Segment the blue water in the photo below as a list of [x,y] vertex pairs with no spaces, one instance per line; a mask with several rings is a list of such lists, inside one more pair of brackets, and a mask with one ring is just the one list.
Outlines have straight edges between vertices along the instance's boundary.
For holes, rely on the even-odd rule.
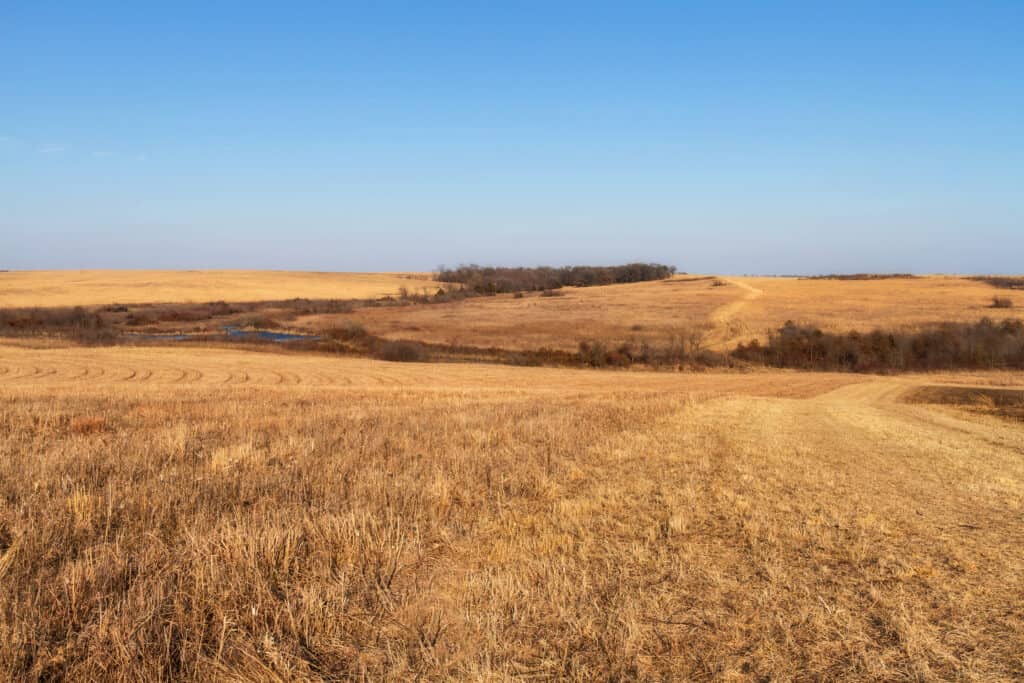
[[320,336],[288,333],[257,330],[243,330],[225,325],[224,329],[228,336],[236,338],[243,338],[267,340],[280,343],[299,340],[314,341],[319,340]]
[[[281,343],[300,340],[311,341],[320,340],[319,336],[257,330],[243,330],[235,327],[225,326],[224,331],[229,337],[237,339],[257,339]],[[140,339],[170,341],[186,341],[201,338],[210,338],[205,334],[137,334],[132,336]]]

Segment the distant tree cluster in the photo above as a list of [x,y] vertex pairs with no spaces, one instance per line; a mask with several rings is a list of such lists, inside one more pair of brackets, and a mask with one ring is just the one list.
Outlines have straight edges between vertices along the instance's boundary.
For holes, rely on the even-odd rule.
[[633,263],[619,266],[589,266],[545,267],[526,268],[522,267],[488,267],[476,265],[465,265],[452,269],[441,267],[435,278],[438,282],[455,283],[480,294],[494,294],[524,291],[548,291],[568,286],[583,287],[658,280],[670,277],[677,271],[674,266],[651,263]]
[[789,322],[770,337],[766,346],[755,341],[740,346],[732,353],[735,358],[771,366],[812,370],[868,372],[892,372],[961,369],[1024,368],[1024,322],[1009,319],[999,323],[986,318],[974,324],[944,323],[915,331],[857,333],[835,334]]
[[800,279],[821,280],[874,280],[897,279],[916,279],[918,276],[908,273],[854,273],[850,274],[830,274],[806,276]]
[[1014,276],[978,276],[969,278],[973,280],[983,282],[997,288],[1006,289],[1024,290],[1024,277]]

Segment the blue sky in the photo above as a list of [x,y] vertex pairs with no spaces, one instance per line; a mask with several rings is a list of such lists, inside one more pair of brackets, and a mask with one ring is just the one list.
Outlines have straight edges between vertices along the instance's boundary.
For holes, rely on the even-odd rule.
[[607,3],[591,2],[422,3],[51,3],[17,1],[0,3],[0,268],[265,268],[339,270],[423,269],[460,263],[546,264],[662,261],[692,272],[797,273],[853,271],[1022,272],[1024,249],[1024,2]]

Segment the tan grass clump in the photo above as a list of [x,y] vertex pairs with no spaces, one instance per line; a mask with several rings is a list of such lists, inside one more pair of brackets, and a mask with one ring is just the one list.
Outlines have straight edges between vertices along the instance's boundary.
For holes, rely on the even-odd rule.
[[101,416],[76,416],[71,419],[69,425],[69,429],[72,434],[83,435],[94,434],[108,430],[106,418]]

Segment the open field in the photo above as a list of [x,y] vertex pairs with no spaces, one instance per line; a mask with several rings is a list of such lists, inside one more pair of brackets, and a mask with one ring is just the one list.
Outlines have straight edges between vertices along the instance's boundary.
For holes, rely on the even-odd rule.
[[[575,351],[582,340],[600,340],[609,344],[646,341],[657,344],[675,335],[697,333],[707,347],[723,352],[752,339],[762,340],[789,320],[837,333],[918,327],[941,322],[973,323],[985,317],[1024,319],[1024,299],[1009,308],[992,308],[993,296],[1008,299],[1012,305],[1018,291],[997,288],[975,279],[951,276],[859,280],[727,277],[682,275],[666,280],[583,288],[566,287],[547,297],[538,292],[479,297],[443,303],[408,303],[404,305],[364,306],[355,301],[397,295],[403,288],[414,294],[437,292],[437,285],[428,274],[384,274],[233,271],[71,271],[61,272],[0,273],[0,307],[102,305],[114,303],[235,302],[267,302],[262,316],[286,329],[315,333],[354,322],[383,339],[406,339],[438,344],[502,349]],[[293,298],[354,302],[335,311],[308,313],[270,303]],[[193,330],[205,327],[186,314],[184,322],[166,321],[156,324],[161,331]],[[239,315],[258,318],[259,307]],[[217,330],[222,322],[212,321],[205,326]]]
[[583,288],[566,287],[557,291],[558,296],[544,296],[535,292],[521,298],[509,294],[463,300],[459,302],[388,308],[365,308],[345,316],[314,316],[296,323],[311,330],[329,326],[342,317],[361,323],[373,334],[392,339],[415,339],[428,342],[485,347],[494,346],[521,350],[544,348],[574,350],[581,339],[587,337],[618,340],[644,335],[660,337],[675,333],[681,329],[708,325],[715,311],[735,300],[738,294],[729,287],[712,287],[712,279],[681,276],[668,280]]
[[1024,318],[1024,297],[1020,298],[1015,308],[1000,310],[992,309],[993,296],[1014,298],[1014,293],[998,289],[983,282],[952,276],[927,276],[907,279],[843,280],[781,278],[731,278],[763,293],[756,300],[738,310],[731,318],[738,331],[746,330],[753,333],[777,327],[787,320],[813,325],[832,332],[867,331],[877,328],[888,329],[939,322],[974,322],[986,316],[996,318]]
[[35,348],[29,345],[0,345],[0,386],[84,387],[93,386],[114,392],[136,385],[206,386],[250,385],[257,387],[282,386],[371,389],[378,388],[405,391],[500,391],[507,393],[572,395],[577,392],[617,393],[625,385],[630,392],[738,392],[750,395],[805,397],[864,379],[850,374],[780,372],[720,373],[595,372],[579,369],[524,368],[462,363],[390,363],[360,358],[342,358],[325,355],[243,351],[227,348],[197,346],[177,349],[165,347]]
[[0,683],[1024,683],[1024,98],[1024,1],[919,3],[548,2],[0,3]]
[[518,349],[552,348],[572,351],[582,339],[601,339],[613,344],[633,339],[657,341],[684,330],[705,330],[707,345],[722,351],[739,342],[760,339],[790,320],[835,332],[912,327],[939,322],[975,322],[984,317],[1024,319],[1024,296],[1014,308],[992,309],[993,296],[1012,298],[1017,295],[981,282],[953,276],[933,276],[905,279],[855,280],[677,276],[670,280],[590,288],[566,288],[556,297],[502,295],[452,303],[386,308],[366,308],[346,316],[311,316],[296,323],[307,330],[328,327],[343,318],[358,321],[372,333],[388,338],[416,339],[429,342]]
[[[330,346],[233,346],[225,340],[75,346],[45,329],[0,341],[0,601],[0,679],[265,680],[429,679],[710,680],[824,679],[1009,681],[1024,678],[1024,371],[1003,369],[889,376],[770,370],[683,372],[526,367],[465,362],[391,363],[329,351]],[[309,332],[347,324],[387,338],[484,347],[574,349],[581,339],[656,339],[698,329],[709,347],[723,349],[791,319],[837,331],[977,320],[997,289],[955,277],[852,281],[680,276],[669,280],[432,303],[258,305],[119,308],[103,314],[134,332],[129,316],[149,316],[144,328],[213,330],[251,318]],[[398,275],[238,273],[183,276],[93,273],[78,286],[70,274],[52,286],[58,301],[77,304],[182,298],[247,301],[371,298],[434,285]]]
[[198,271],[120,270],[22,271],[0,272],[0,307],[66,306],[141,303],[280,300],[299,297],[325,299],[362,299],[396,295],[401,287],[412,289],[433,285],[428,274],[380,273],[334,273],[283,271],[210,270]]
[[[796,372],[668,373],[424,364],[213,348],[33,348],[23,345],[0,345],[0,674],[15,679],[250,680],[427,679],[721,679],[1014,680],[1024,676],[1024,434],[1018,422],[944,406],[901,402],[922,385],[954,383],[959,374],[888,378]],[[969,382],[1019,389],[1020,373],[971,373]]]

